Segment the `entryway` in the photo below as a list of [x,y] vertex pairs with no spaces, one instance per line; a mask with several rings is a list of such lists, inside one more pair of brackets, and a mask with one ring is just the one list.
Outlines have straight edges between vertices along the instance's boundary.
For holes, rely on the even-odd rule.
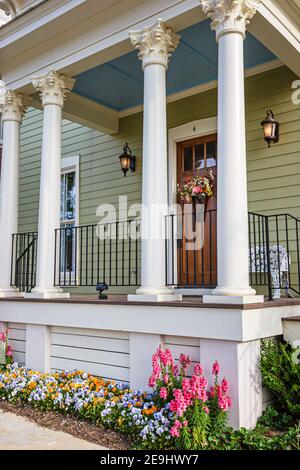
[[[217,281],[217,202],[216,197],[211,197],[205,207],[204,214],[201,223],[197,222],[196,217],[196,205],[192,210],[192,215],[185,215],[176,222],[181,224],[180,230],[183,237],[177,241],[177,271],[178,287],[185,288],[211,288],[215,286]],[[215,179],[215,193],[217,188],[217,135],[216,133],[183,141],[177,143],[177,184],[182,186],[195,176],[206,176],[211,170]],[[192,223],[192,232],[202,230],[201,244],[192,242],[197,239],[192,239],[187,233]],[[191,212],[191,207],[187,208],[188,201],[180,202],[183,207],[183,214]]]

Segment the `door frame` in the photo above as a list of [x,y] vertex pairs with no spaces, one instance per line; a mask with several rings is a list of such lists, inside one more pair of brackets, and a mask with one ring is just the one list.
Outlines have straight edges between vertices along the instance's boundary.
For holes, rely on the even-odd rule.
[[[171,128],[168,131],[168,202],[170,206],[177,203],[177,144],[180,142],[186,141],[212,134],[217,133],[218,129],[217,121],[218,122],[217,117],[208,118],[199,120],[195,120],[177,127]],[[180,289],[176,288],[176,292],[181,293],[184,295],[202,295],[209,294],[212,289],[197,289],[193,288],[189,289]],[[175,272],[175,280],[177,283],[177,247],[174,247],[174,251],[173,255],[175,264],[174,268]]]

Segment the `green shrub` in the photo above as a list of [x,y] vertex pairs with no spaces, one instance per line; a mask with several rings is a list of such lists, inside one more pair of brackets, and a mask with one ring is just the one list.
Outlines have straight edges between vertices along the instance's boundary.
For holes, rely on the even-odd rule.
[[239,444],[241,449],[246,450],[299,450],[300,448],[299,437],[300,439],[300,426],[299,424],[290,428],[286,432],[282,433],[271,430],[267,432],[257,428],[254,430],[249,430],[241,429],[239,432]]
[[275,396],[283,409],[295,417],[300,417],[300,365],[295,360],[295,350],[289,344],[280,342],[275,340],[270,340],[263,342],[261,358],[261,370],[264,383],[267,387]]

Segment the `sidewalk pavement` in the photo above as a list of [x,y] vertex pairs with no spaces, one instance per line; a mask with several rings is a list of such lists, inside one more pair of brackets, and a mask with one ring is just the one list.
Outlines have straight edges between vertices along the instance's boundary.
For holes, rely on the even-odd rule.
[[66,433],[48,429],[28,420],[28,419],[9,412],[5,412],[0,409],[0,450],[106,450],[105,448],[100,446],[83,440]]

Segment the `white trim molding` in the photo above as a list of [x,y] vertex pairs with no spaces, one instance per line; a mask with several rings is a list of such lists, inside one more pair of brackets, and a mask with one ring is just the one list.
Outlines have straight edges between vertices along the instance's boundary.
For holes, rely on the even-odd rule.
[[217,117],[213,117],[205,119],[196,120],[174,128],[169,129],[168,136],[168,176],[169,200],[169,204],[176,204],[177,171],[177,144],[180,142],[212,134],[217,132]]
[[[205,118],[207,119],[196,120],[174,128],[169,129],[168,134],[168,198],[169,206],[171,206],[177,202],[177,143],[184,141],[194,139],[198,137],[209,135],[217,132],[217,117]],[[209,294],[212,290],[204,289],[181,289],[173,288],[175,293],[185,295],[202,295]],[[169,263],[174,259],[175,283],[177,285],[177,257],[176,255],[177,247],[175,243],[173,257],[169,256]],[[169,265],[169,273],[171,268]]]

